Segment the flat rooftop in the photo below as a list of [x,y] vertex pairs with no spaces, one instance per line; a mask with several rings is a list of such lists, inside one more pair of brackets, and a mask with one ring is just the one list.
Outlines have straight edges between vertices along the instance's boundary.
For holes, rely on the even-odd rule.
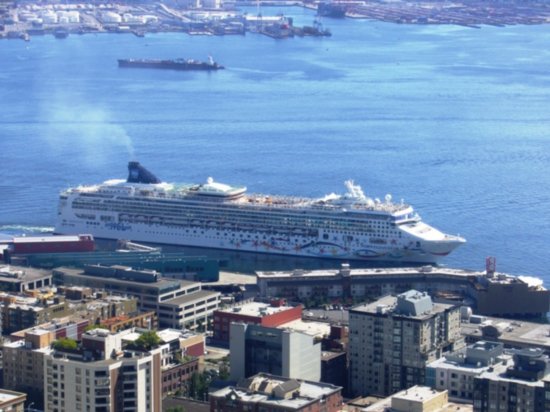
[[417,315],[413,315],[396,312],[397,297],[388,295],[381,298],[374,302],[366,304],[362,304],[354,307],[350,310],[350,313],[357,313],[378,314],[380,308],[384,307],[386,310],[385,314],[389,314],[416,319],[427,319],[435,314],[443,312],[447,309],[455,306],[451,304],[433,303],[432,309],[428,312]]
[[203,300],[220,295],[220,293],[218,292],[206,290],[200,290],[195,292],[189,293],[175,298],[160,302],[160,304],[165,305],[173,305],[180,306],[187,303],[191,303],[199,300]]
[[4,407],[5,402],[6,403],[12,402],[15,400],[20,398],[22,400],[28,396],[24,393],[6,390],[4,389],[0,389],[0,407]]
[[[212,393],[213,396],[226,396],[232,392],[236,392],[241,402],[247,402],[260,403],[263,405],[293,409],[300,409],[312,402],[313,400],[320,399],[333,393],[341,388],[329,384],[297,380],[269,375],[261,374],[241,381],[237,387],[233,387],[229,386]],[[299,396],[287,399],[278,398],[271,396],[271,392],[254,391],[253,386],[260,384],[270,388],[274,388],[280,385],[288,385],[291,381],[299,383]],[[250,388],[240,387],[244,383],[250,384]]]
[[[550,351],[550,324],[544,324],[519,320],[513,320],[509,319],[483,316],[481,323],[461,322],[461,334],[485,340],[497,340],[511,346],[529,347],[538,346],[546,351]],[[493,326],[500,332],[500,336],[496,337],[488,336],[483,336],[482,328],[486,326]]]
[[229,309],[218,310],[219,312],[232,313],[248,316],[263,316],[270,315],[288,310],[294,308],[290,306],[280,306],[276,307],[268,303],[256,302],[250,302],[239,306],[235,306]]
[[[486,276],[485,271],[476,271],[460,269],[427,266],[425,267],[386,268],[369,268],[353,269],[349,270],[349,276],[353,277],[384,276],[415,275],[424,275],[428,274],[470,277],[473,276]],[[257,271],[256,276],[261,279],[286,278],[298,278],[302,277],[327,278],[343,276],[343,271],[339,269],[307,270],[298,269],[291,271]]]
[[311,321],[304,321],[300,319],[297,319],[277,326],[278,329],[289,329],[294,331],[301,332],[314,337],[321,338],[330,334],[330,324],[326,323]]
[[[424,386],[415,386],[397,393],[373,404],[363,409],[364,412],[380,412],[393,411],[396,409],[392,409],[392,399],[399,399],[404,401],[421,402],[427,402],[438,397],[442,396],[442,392],[433,390],[432,388]],[[430,411],[435,412],[469,412],[473,411],[473,405],[465,403],[448,402],[440,408],[435,409],[431,408]]]
[[33,268],[29,267],[25,267],[10,265],[0,265],[0,282],[9,283],[27,282],[52,277],[51,271],[47,270]]
[[164,294],[164,289],[168,288],[171,290],[176,290],[171,288],[182,288],[193,285],[197,285],[200,283],[182,280],[175,280],[167,278],[161,278],[154,282],[143,282],[120,279],[113,277],[105,277],[86,274],[83,269],[78,269],[65,267],[61,267],[54,270],[69,276],[75,276],[92,280],[115,283],[121,285],[147,288],[151,289],[154,288],[158,289]]

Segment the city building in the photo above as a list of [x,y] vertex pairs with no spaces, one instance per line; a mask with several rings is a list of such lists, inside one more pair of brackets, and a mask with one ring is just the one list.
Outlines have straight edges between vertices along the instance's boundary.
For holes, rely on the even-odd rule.
[[427,365],[426,370],[426,386],[439,390],[447,390],[449,393],[449,398],[454,400],[466,402],[473,402],[474,382],[474,378],[479,376],[490,369],[505,367],[512,358],[510,355],[505,354],[503,344],[492,342],[480,341],[462,350],[451,354],[447,354],[443,357],[434,361]]
[[345,352],[322,351],[321,356],[321,376],[320,381],[342,387],[346,390],[347,386],[348,369],[347,362],[347,353]]
[[539,323],[522,320],[512,320],[508,319],[473,315],[475,316],[463,316],[461,326],[461,332],[465,337],[466,342],[470,344],[482,340],[501,342],[505,348],[541,348],[550,356],[550,325],[546,323]]
[[27,290],[39,289],[44,287],[48,287],[52,285],[52,276],[51,271],[26,267],[21,267],[11,265],[13,266],[0,266],[0,291],[9,292],[21,293]]
[[415,385],[425,383],[425,368],[427,364],[441,357],[443,353],[456,350],[464,344],[460,334],[460,310],[458,306],[447,304],[434,304],[430,296],[424,292],[412,290],[397,296],[386,296],[373,303],[356,306],[350,310],[349,321],[349,350],[350,390],[353,395],[369,395],[386,396]]
[[398,412],[473,412],[472,404],[457,403],[449,401],[447,391],[436,391],[431,388],[423,386],[414,386],[388,397],[360,410],[364,412],[388,412],[386,411]]
[[82,334],[91,323],[88,319],[84,319],[80,316],[72,317],[74,316],[66,316],[68,317],[56,318],[49,322],[43,323],[34,327],[14,332],[10,334],[10,341],[13,342],[25,339],[26,334],[30,332],[31,333],[35,330],[45,330],[54,333],[54,339],[58,339],[64,337],[68,337],[73,339],[80,340]]
[[25,412],[24,406],[27,396],[25,393],[16,392],[3,389],[0,389],[0,411],[7,412]]
[[[179,391],[187,392],[193,374],[199,371],[199,357],[204,356],[205,346],[205,338],[203,334],[198,334],[190,331],[186,331],[170,329],[164,329],[157,332],[163,346],[162,355],[162,393],[163,397]],[[134,333],[125,336],[124,341],[132,341],[139,337],[140,333]]]
[[487,271],[474,271],[442,267],[380,268],[350,269],[348,264],[343,264],[341,270],[319,270],[309,271],[298,269],[292,271],[270,272],[256,272],[258,286],[261,298],[280,297],[295,300],[319,302],[328,301],[351,302],[359,300],[371,300],[389,294],[399,294],[411,289],[427,291],[434,299],[449,300],[473,306],[475,314],[510,317],[525,317],[544,318],[550,310],[550,292],[543,287],[542,280],[533,277],[515,276],[495,272],[488,264]]
[[128,330],[114,334],[104,329],[94,329],[83,334],[80,346],[76,349],[56,346],[45,354],[43,368],[44,378],[45,412],[101,411],[152,412],[161,410],[163,352],[167,352],[167,345],[143,349],[123,347],[124,338],[135,332]]
[[307,334],[286,329],[266,327],[259,325],[240,323],[231,323],[230,354],[230,368],[232,380],[238,380],[263,372],[294,379],[304,379],[314,381],[319,381],[321,377],[321,342],[315,342],[313,337]]
[[219,306],[220,292],[202,290],[200,282],[195,282],[162,278],[157,271],[149,270],[136,270],[123,266],[114,266],[88,265],[84,269],[58,268],[53,271],[54,282],[62,284],[83,286],[95,289],[103,289],[113,294],[137,297],[139,311],[156,311],[160,327],[177,328],[193,328],[202,323],[206,325],[208,319]]
[[210,393],[210,412],[219,412],[264,411],[291,412],[301,411],[316,412],[336,412],[341,410],[342,403],[341,388],[330,384],[285,378],[262,373],[240,381],[236,386],[230,386]]
[[47,353],[50,345],[55,339],[55,332],[38,328],[26,332],[23,339],[7,343],[4,343],[2,350],[3,370],[3,388],[18,391],[28,394],[28,401],[34,403],[36,407],[41,409],[43,407],[44,383],[44,373],[43,369],[45,352]]
[[270,327],[275,327],[288,322],[301,319],[302,313],[302,305],[294,307],[286,306],[282,300],[274,300],[270,303],[254,302],[246,303],[226,309],[219,309],[214,312],[213,331],[213,339],[222,342],[230,343],[230,323],[237,322],[249,324],[255,324]]
[[513,352],[513,364],[502,365],[499,367],[491,368],[474,378],[474,390],[473,403],[475,412],[512,411],[545,412],[550,411],[550,363],[548,357],[539,349],[522,349]]
[[35,326],[49,321],[55,318],[66,316],[71,312],[68,303],[62,298],[55,296],[51,293],[43,296],[31,297],[28,296],[0,293],[0,309],[2,322],[1,323],[2,333],[6,334]]

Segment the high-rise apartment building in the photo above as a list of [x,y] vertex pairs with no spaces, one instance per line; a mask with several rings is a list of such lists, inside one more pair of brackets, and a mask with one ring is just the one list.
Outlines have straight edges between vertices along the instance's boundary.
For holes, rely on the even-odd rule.
[[462,344],[460,332],[460,314],[458,306],[446,304],[434,304],[427,293],[412,290],[396,296],[386,296],[372,303],[356,306],[350,310],[349,321],[350,338],[349,343],[350,388],[353,395],[370,395],[387,396],[400,390],[425,382],[425,372],[427,364],[441,357],[442,353],[458,349]]
[[86,333],[82,337],[81,347],[77,350],[69,349],[54,349],[44,356],[44,387],[46,412],[75,412],[84,411],[107,412],[155,412],[161,410],[162,388],[162,355],[168,348],[161,346],[148,350],[122,350],[122,341],[127,331],[112,335],[108,330],[96,329]]

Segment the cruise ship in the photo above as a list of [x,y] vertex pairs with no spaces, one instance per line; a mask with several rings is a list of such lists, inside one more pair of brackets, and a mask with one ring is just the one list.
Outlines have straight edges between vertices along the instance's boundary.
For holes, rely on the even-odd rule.
[[354,181],[346,181],[347,193],[343,195],[331,194],[319,199],[274,195],[248,194],[245,187],[226,185],[209,178],[203,184],[176,184],[163,182],[136,161],[128,164],[129,174],[126,180],[109,180],[101,184],[71,188],[60,193],[57,224],[54,231],[59,234],[89,233],[98,238],[127,240],[285,255],[340,259],[425,263],[436,263],[466,241],[462,237],[445,234],[423,222],[413,208],[402,201],[396,204],[388,194],[383,200],[368,198]]

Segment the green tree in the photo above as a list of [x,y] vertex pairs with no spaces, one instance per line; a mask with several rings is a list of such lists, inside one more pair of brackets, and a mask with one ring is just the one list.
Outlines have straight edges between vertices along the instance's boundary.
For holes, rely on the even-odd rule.
[[136,349],[146,351],[150,350],[155,347],[158,346],[161,340],[155,331],[148,331],[141,334],[139,338],[135,340],[131,346]]
[[57,350],[74,350],[78,349],[78,345],[77,341],[70,338],[60,338],[52,343],[52,347]]

